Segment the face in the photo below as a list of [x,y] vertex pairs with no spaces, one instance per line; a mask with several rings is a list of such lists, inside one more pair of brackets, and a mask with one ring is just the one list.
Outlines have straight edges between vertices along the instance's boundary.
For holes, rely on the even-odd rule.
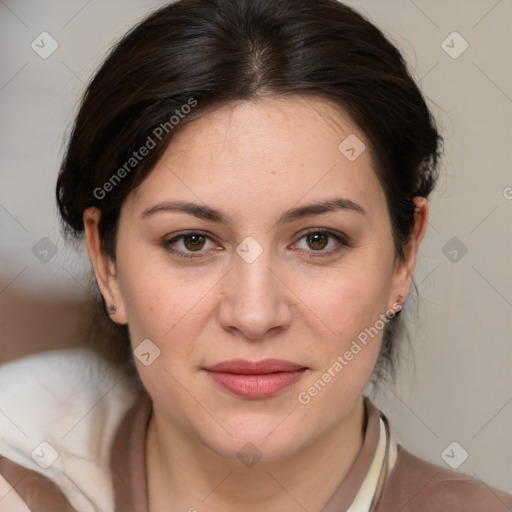
[[[146,354],[135,359],[142,380],[154,403],[154,420],[188,436],[221,455],[233,457],[248,441],[266,456],[277,459],[297,452],[345,422],[359,401],[377,360],[386,314],[399,297],[406,297],[411,277],[396,257],[385,195],[374,172],[368,149],[354,158],[368,140],[347,115],[320,99],[270,98],[224,106],[188,124],[177,135],[150,175],[124,202],[120,217],[115,264],[108,263],[113,275],[98,279],[108,304],[117,304],[115,321],[128,323],[133,348]],[[350,135],[348,147],[339,145]]]

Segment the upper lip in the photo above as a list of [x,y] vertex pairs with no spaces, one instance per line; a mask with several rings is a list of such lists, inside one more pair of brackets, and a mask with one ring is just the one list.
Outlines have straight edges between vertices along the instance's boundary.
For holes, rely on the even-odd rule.
[[247,360],[238,359],[229,360],[223,361],[211,366],[205,367],[205,370],[215,372],[231,373],[238,374],[266,374],[280,372],[290,372],[305,369],[305,367],[285,360],[275,359],[266,359],[259,361],[252,362]]

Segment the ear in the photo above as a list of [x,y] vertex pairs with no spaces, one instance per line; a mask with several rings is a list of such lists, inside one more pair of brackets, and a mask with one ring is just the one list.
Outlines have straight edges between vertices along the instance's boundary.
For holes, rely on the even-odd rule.
[[116,308],[108,314],[113,321],[119,324],[127,324],[126,315],[118,280],[116,274],[116,268],[115,263],[103,250],[99,229],[99,224],[101,216],[100,209],[93,207],[85,209],[83,219],[86,241],[89,255],[100,291],[105,301],[108,311],[113,306]]
[[414,221],[414,228],[409,241],[404,248],[404,261],[397,257],[394,277],[389,299],[392,304],[397,302],[401,304],[405,301],[411,287],[416,266],[419,248],[427,229],[429,213],[429,207],[427,198],[417,196],[413,200],[415,208]]

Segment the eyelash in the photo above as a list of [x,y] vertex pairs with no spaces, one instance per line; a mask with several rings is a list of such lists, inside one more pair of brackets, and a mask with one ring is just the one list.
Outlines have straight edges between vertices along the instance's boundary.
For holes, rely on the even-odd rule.
[[[338,252],[345,247],[349,247],[348,238],[344,235],[325,229],[314,228],[302,234],[295,244],[309,235],[314,234],[323,234],[335,239],[340,245],[337,247],[328,251],[321,250],[317,251],[307,251],[308,253],[307,257],[310,259],[328,257]],[[204,253],[197,251],[196,253],[192,252],[185,252],[171,248],[172,244],[191,235],[198,235],[204,237],[209,240],[214,241],[206,232],[200,231],[188,231],[190,232],[183,233],[163,241],[163,247],[177,257],[187,259],[204,258]]]

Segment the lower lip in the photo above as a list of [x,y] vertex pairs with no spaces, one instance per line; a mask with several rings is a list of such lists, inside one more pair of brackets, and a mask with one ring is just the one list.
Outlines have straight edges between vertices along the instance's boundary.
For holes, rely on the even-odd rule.
[[264,398],[272,396],[276,394],[283,389],[291,385],[300,379],[306,370],[305,368],[296,371],[269,373],[271,374],[259,374],[253,375],[206,371],[215,382],[235,395],[247,398]]

